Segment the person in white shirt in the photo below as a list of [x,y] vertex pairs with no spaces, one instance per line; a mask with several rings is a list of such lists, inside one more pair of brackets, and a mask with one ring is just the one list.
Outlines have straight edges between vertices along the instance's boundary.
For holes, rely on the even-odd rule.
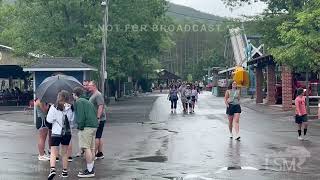
[[58,148],[61,143],[61,147],[62,161],[63,169],[61,177],[68,177],[68,157],[67,150],[71,140],[72,135],[71,134],[71,129],[70,125],[74,119],[74,114],[72,110],[70,103],[69,105],[70,99],[70,94],[66,91],[62,90],[58,95],[56,104],[51,106],[47,115],[47,121],[52,124],[51,148],[50,163],[50,172],[48,176],[48,180],[52,180],[56,174],[56,168],[55,170],[56,160],[57,155],[58,156],[59,152]]
[[187,109],[186,107],[187,99],[185,95],[186,87],[185,83],[183,82],[179,89],[180,97],[183,108],[183,112],[185,113],[187,112],[186,109]]

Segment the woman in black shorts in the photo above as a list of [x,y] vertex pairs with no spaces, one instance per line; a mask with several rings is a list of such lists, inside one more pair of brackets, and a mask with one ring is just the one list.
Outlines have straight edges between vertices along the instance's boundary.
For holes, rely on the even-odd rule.
[[240,101],[240,90],[237,89],[237,83],[234,81],[226,92],[225,95],[224,100],[227,107],[226,113],[228,116],[229,122],[229,126],[230,138],[233,138],[233,127],[234,125],[236,136],[236,140],[240,140],[239,129],[239,122],[241,110]]
[[49,161],[50,157],[45,154],[45,145],[47,137],[48,136],[49,136],[48,145],[50,150],[50,138],[52,125],[46,121],[46,118],[49,107],[48,106],[46,103],[42,102],[38,99],[37,98],[34,102],[34,106],[36,110],[36,128],[37,128],[39,132],[38,145],[38,149],[39,153],[38,158],[39,161]]
[[48,180],[52,180],[56,174],[56,170],[55,168],[56,162],[56,158],[59,153],[58,148],[61,143],[61,147],[62,163],[63,169],[61,177],[68,177],[68,170],[67,172],[68,164],[68,157],[67,150],[71,140],[71,130],[70,125],[74,119],[74,115],[70,103],[69,105],[70,99],[70,94],[66,91],[61,91],[58,95],[56,104],[51,106],[48,113],[47,117],[47,121],[52,124],[51,150],[50,163],[50,172],[48,176]]

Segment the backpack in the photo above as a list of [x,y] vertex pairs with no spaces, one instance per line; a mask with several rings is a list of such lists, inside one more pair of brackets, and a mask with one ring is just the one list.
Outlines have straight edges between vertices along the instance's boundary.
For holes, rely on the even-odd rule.
[[61,134],[63,136],[68,136],[70,135],[71,137],[71,130],[69,121],[67,115],[65,114],[64,116],[62,129]]

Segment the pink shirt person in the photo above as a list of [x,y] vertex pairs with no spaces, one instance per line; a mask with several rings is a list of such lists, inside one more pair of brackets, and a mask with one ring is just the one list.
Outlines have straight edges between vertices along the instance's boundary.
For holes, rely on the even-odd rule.
[[297,96],[295,100],[296,112],[296,114],[300,116],[305,115],[307,114],[306,107],[306,101],[304,96]]

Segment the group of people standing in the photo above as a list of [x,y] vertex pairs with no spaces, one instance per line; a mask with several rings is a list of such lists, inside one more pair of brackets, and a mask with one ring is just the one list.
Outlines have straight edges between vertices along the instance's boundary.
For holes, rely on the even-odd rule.
[[[103,150],[103,141],[101,140],[106,120],[106,114],[104,98],[102,94],[98,90],[95,81],[84,81],[83,87],[76,87],[71,94],[70,92],[63,90],[59,92],[56,103],[50,104],[43,102],[39,99],[35,100],[36,116],[36,126],[39,131],[39,137],[38,146],[39,154],[38,159],[41,161],[46,161],[50,160],[50,171],[48,176],[48,180],[52,179],[57,175],[56,165],[56,161],[59,161],[59,153],[62,158],[62,169],[61,177],[68,177],[68,162],[72,162],[72,146],[71,141],[75,133],[73,133],[74,129],[78,129],[79,151],[78,156],[84,156],[87,165],[85,170],[78,173],[78,177],[82,178],[91,177],[95,177],[94,164],[95,159],[104,159]],[[45,146],[47,135],[48,137],[48,145],[50,150],[46,155]]]
[[194,84],[184,82],[180,84],[179,83],[170,85],[170,88],[168,96],[168,100],[171,101],[171,113],[176,113],[177,105],[177,101],[179,100],[179,96],[180,97],[184,113],[194,113],[194,111],[195,105],[198,99],[198,95],[200,92],[200,91],[199,87]]

